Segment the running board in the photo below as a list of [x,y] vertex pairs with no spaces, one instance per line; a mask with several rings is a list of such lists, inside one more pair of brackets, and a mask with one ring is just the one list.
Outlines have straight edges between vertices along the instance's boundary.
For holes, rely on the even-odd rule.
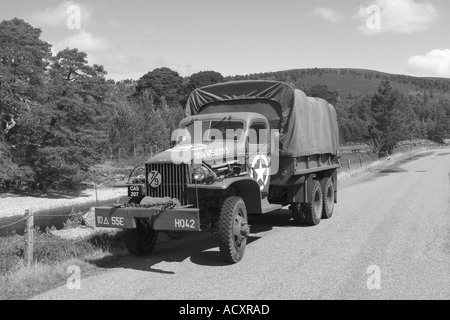
[[262,200],[261,207],[261,213],[267,213],[275,211],[282,209],[283,206],[279,204],[270,204],[267,199],[268,198],[266,198]]

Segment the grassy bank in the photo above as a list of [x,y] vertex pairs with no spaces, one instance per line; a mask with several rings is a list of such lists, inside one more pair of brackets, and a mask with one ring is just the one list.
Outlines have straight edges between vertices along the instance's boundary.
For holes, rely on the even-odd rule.
[[[70,275],[68,271],[68,266],[77,266],[83,274],[93,272],[115,258],[128,254],[124,246],[122,232],[96,232],[87,237],[71,240],[63,239],[52,234],[51,229],[44,232],[36,230],[34,240],[34,262],[31,268],[27,268],[25,260],[25,236],[20,236],[16,234],[0,238],[0,300],[15,299],[25,299],[39,293],[44,292],[66,282]],[[66,231],[75,230],[80,227],[78,216],[73,216],[66,225]]]

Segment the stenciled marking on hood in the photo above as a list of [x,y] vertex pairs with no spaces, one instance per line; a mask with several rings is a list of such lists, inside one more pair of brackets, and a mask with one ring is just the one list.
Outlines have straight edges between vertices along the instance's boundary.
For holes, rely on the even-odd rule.
[[173,152],[192,151],[198,151],[203,150],[208,147],[206,146],[208,145],[200,144],[189,144],[187,145],[179,145],[171,149],[167,150],[168,151]]
[[187,152],[191,154],[196,159],[200,159],[220,157],[232,153],[228,147],[219,147],[212,144],[208,145],[202,144],[187,144],[185,145],[179,145],[166,151],[174,153],[180,153]]
[[227,146],[223,148],[212,148],[208,150],[204,150],[200,152],[196,152],[195,151],[194,156],[196,159],[211,158],[222,156],[226,155],[230,153],[230,151]]

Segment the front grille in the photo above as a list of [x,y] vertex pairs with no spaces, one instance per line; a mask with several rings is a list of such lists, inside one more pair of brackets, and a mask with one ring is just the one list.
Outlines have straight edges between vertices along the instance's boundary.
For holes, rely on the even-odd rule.
[[[185,164],[178,165],[172,164],[146,164],[146,181],[149,192],[149,196],[154,197],[169,197],[178,199],[183,206],[189,204],[186,189],[186,184],[191,182],[189,166]],[[156,187],[152,187],[149,183],[148,179],[149,175],[153,171],[158,172],[161,176],[161,184]]]

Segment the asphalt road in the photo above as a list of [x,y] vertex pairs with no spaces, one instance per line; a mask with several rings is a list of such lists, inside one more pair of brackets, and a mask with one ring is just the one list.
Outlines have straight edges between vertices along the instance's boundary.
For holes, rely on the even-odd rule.
[[323,220],[317,227],[300,227],[293,225],[287,210],[249,220],[253,230],[243,260],[235,265],[224,264],[220,258],[215,235],[203,233],[190,235],[179,241],[168,241],[157,247],[151,256],[138,258],[132,256],[123,258],[115,265],[93,276],[81,278],[81,289],[69,290],[65,285],[35,297],[39,299],[193,299],[199,300],[218,299],[258,300],[275,299],[450,299],[450,148],[431,151],[424,151],[379,170],[340,189],[334,215],[330,220]]

